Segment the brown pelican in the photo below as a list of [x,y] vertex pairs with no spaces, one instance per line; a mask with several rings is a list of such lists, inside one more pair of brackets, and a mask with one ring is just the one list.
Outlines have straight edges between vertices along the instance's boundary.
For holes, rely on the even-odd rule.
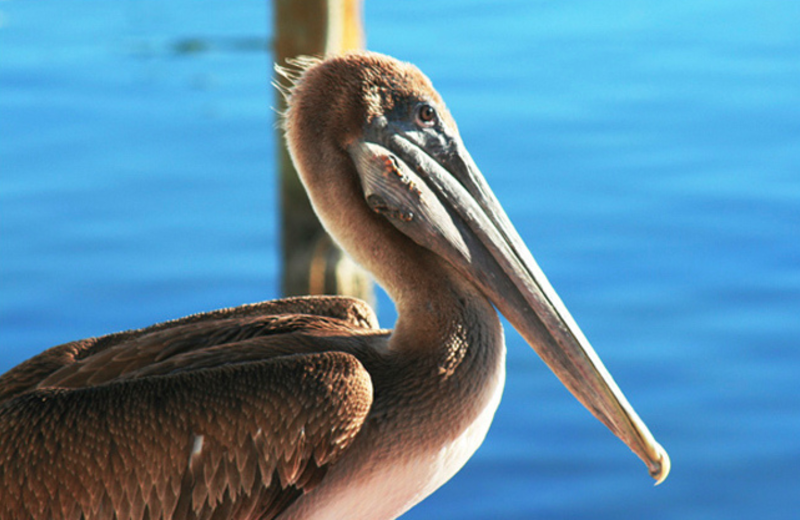
[[394,331],[380,329],[371,310],[363,302],[341,297],[289,298],[191,316],[145,328],[59,345],[12,369],[0,378],[0,512],[1,518],[243,518],[385,519],[398,517],[453,476],[482,442],[499,402],[504,382],[504,337],[495,308],[507,318],[573,394],[644,461],[657,482],[667,477],[670,460],[624,397],[523,244],[462,143],[452,117],[427,78],[413,66],[379,54],[356,53],[321,61],[304,61],[289,95],[285,129],[292,156],[318,215],[332,236],[386,288],[400,315]]

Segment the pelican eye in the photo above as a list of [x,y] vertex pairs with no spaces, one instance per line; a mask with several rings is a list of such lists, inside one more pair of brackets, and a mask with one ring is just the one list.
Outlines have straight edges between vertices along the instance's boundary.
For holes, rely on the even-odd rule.
[[428,127],[432,126],[435,122],[437,117],[436,109],[432,105],[428,103],[422,103],[417,107],[416,112],[416,120],[417,124],[424,127]]

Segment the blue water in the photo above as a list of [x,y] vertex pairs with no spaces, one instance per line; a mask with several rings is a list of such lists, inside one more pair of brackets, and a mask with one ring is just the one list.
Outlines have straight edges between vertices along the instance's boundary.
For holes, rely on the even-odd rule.
[[[788,519],[800,510],[797,470],[800,464],[800,3],[793,0],[636,2],[632,0],[537,2],[520,1],[370,2],[365,10],[369,47],[418,64],[433,80],[458,121],[465,142],[539,262],[633,404],[672,457],[673,474],[654,489],[643,465],[566,392],[515,332],[508,332],[508,382],[503,402],[483,447],[456,478],[404,517],[414,519],[554,518],[565,519]],[[267,1],[99,1],[9,0],[0,6],[0,373],[51,345],[203,311],[278,296],[274,119],[270,72],[271,15]],[[394,319],[390,303],[382,297],[379,311],[386,326]]]

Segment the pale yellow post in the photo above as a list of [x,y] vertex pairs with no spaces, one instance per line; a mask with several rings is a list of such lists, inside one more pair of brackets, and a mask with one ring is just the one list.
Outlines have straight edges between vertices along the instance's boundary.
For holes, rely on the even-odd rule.
[[[338,294],[354,296],[373,302],[373,283],[371,277],[336,247],[318,222],[289,157],[282,133],[278,131],[278,149],[281,201],[282,291],[285,296],[308,294]],[[287,59],[299,56],[326,56],[364,47],[364,40],[361,0],[273,0],[275,27],[275,60],[280,65],[285,65]],[[286,105],[280,93],[276,93],[276,103],[281,113]],[[278,76],[277,80],[285,85],[286,79]]]

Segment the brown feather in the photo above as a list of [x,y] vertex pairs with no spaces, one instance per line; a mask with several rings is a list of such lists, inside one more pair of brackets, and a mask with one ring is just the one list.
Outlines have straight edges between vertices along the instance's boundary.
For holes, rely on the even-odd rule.
[[[374,334],[375,318],[361,302],[337,298],[305,298],[275,301],[198,315],[139,330],[68,344],[49,350],[0,378],[5,401],[0,408],[0,518],[48,518],[180,518],[245,517],[255,510],[273,517],[316,484],[355,438],[372,403],[372,379],[355,356],[337,351],[337,335]],[[36,385],[31,374],[37,374],[42,380]],[[292,314],[264,315],[284,311]]]

